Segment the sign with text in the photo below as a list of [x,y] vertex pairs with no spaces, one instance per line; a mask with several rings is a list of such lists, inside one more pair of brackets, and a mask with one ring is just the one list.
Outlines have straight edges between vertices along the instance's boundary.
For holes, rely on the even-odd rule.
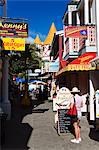
[[88,52],[86,53],[85,53],[77,58],[78,59],[73,60],[65,69],[67,71],[80,70],[95,70],[95,67],[91,67],[91,65],[90,61],[96,57],[96,52]]
[[87,27],[85,26],[66,26],[65,28],[64,26],[64,31],[65,37],[68,37],[71,38],[69,37],[74,38],[87,38]]
[[69,133],[70,131],[71,120],[70,116],[67,115],[67,113],[68,109],[58,109],[58,134],[65,133]]
[[76,11],[77,9],[77,5],[68,5],[68,11]]
[[49,65],[49,72],[55,72],[59,71],[59,62],[50,62]]
[[3,45],[2,49],[5,50],[9,50],[14,51],[12,50],[19,51],[25,51],[25,39],[19,38],[2,38],[3,44]]
[[26,23],[19,23],[5,22],[0,22],[0,36],[4,36],[2,37],[9,36],[18,37],[27,38],[28,36],[28,24]]

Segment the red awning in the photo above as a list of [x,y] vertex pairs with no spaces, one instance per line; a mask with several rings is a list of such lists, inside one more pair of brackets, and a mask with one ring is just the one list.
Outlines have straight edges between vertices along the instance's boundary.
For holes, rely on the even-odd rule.
[[65,67],[66,67],[66,62],[67,64],[66,60],[61,60],[60,63],[60,67],[61,69]]
[[88,52],[86,53],[85,53],[80,56],[76,59],[74,60],[65,67],[59,71],[56,75],[58,75],[66,71],[79,71],[82,70],[80,71],[89,70],[94,70],[95,68],[96,67],[92,67],[90,61],[96,57],[96,52]]
[[90,62],[92,59],[96,57],[96,53],[94,52],[89,52],[85,53],[77,58],[78,59],[73,60],[67,67],[69,68],[67,68],[69,72],[70,69],[70,71],[75,70],[92,70],[93,68],[91,66]]

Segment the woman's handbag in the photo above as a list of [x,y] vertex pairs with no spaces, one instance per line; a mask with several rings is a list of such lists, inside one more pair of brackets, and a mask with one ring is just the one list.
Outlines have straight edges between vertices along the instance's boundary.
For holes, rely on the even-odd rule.
[[73,116],[77,116],[77,109],[75,103],[74,103],[72,108],[69,109],[67,113],[68,115]]

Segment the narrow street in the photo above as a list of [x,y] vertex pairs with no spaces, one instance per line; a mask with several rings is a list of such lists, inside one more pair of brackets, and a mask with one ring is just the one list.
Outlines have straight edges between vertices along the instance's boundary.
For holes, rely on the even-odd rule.
[[98,150],[99,148],[99,132],[94,132],[94,130],[92,126],[89,126],[88,121],[87,123],[86,117],[83,116],[81,123],[81,128],[82,142],[78,144],[74,144],[70,142],[71,138],[73,138],[73,135],[70,133],[58,135],[56,130],[54,127],[54,117],[55,113],[52,110],[52,102],[47,100],[43,103],[37,104],[36,101],[34,107],[28,108],[30,109],[25,108],[21,108],[21,110],[19,110],[19,106],[17,109],[13,110],[13,115],[11,120],[6,122],[6,136],[5,143],[2,148],[2,149],[7,150],[25,150],[29,149],[30,150],[75,150],[73,149],[80,150],[86,150],[88,149],[93,150]]

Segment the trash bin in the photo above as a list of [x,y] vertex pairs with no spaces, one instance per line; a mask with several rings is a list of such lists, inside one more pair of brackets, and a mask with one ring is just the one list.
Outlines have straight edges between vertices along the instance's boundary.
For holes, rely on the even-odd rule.
[[5,122],[7,118],[7,114],[3,112],[3,111],[0,107],[0,132],[1,130],[0,137],[0,145],[3,145],[5,142]]

